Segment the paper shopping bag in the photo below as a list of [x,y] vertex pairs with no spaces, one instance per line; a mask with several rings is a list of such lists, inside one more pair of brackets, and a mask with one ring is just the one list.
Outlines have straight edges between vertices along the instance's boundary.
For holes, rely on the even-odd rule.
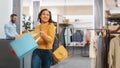
[[30,33],[27,33],[25,34],[19,38],[15,40],[10,43],[11,46],[15,52],[15,54],[19,57],[17,58],[21,58],[20,59],[24,57],[28,54],[32,52],[33,50],[37,48],[38,45],[37,44],[33,37]]

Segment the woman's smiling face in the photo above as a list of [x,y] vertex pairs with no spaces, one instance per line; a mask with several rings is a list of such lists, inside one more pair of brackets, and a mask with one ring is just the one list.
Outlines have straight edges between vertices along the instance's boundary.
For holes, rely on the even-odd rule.
[[43,23],[47,23],[49,21],[50,17],[50,13],[47,11],[43,11],[40,17],[41,19],[42,24]]

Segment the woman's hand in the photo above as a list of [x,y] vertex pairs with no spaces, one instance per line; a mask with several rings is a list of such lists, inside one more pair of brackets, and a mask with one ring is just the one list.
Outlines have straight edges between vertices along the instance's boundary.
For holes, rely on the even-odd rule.
[[45,36],[45,32],[44,31],[40,31],[40,35],[41,37]]
[[23,32],[22,30],[22,34],[29,32],[28,30],[24,30]]

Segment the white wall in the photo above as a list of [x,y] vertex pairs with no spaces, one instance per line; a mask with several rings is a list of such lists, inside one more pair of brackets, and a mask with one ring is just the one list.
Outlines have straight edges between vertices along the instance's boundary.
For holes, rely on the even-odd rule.
[[80,19],[80,22],[82,20],[83,22],[83,20],[88,22],[92,22],[88,20],[91,19],[91,20],[94,18],[90,17],[93,15],[93,9],[92,11],[93,7],[94,6],[64,6],[66,7],[62,6],[42,6],[41,9],[45,8],[49,9],[52,13],[53,20],[56,21],[57,21],[57,16],[58,14],[63,15],[68,19],[71,21],[69,22],[74,22],[76,18],[77,19]]
[[4,24],[8,23],[10,19],[10,15],[12,12],[12,2],[14,1],[10,0],[0,0],[0,10],[1,8],[0,13],[0,39],[3,38],[5,38],[4,29]]

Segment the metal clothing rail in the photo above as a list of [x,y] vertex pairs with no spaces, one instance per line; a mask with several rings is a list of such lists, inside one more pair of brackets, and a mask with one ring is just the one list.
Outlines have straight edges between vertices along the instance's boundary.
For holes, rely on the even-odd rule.
[[120,32],[111,32],[108,34],[120,34]]
[[106,29],[86,29],[89,30],[108,30]]

